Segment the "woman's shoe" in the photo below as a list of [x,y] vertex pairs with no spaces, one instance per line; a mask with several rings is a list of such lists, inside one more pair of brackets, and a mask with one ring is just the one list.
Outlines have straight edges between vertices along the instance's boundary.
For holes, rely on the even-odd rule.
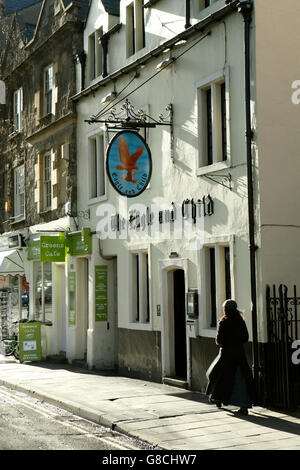
[[210,403],[214,404],[219,408],[223,407],[222,406],[222,402],[219,400],[212,399],[210,396],[209,401]]
[[237,414],[245,416],[249,415],[248,414],[248,409],[243,407],[241,407],[237,412]]

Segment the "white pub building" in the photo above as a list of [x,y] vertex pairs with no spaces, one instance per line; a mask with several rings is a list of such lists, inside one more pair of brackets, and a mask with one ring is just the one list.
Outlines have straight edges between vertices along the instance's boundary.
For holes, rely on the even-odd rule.
[[[121,373],[204,391],[206,386],[206,370],[217,353],[215,342],[216,330],[225,298],[234,298],[243,312],[250,334],[247,352],[256,378],[259,373],[264,346],[268,341],[265,298],[267,285],[284,283],[291,286],[299,280],[300,266],[299,230],[300,220],[299,176],[300,164],[299,107],[292,102],[292,83],[300,76],[292,51],[299,38],[299,29],[296,21],[300,8],[296,0],[282,3],[268,0],[145,0],[93,1],[90,5],[84,32],[85,57],[77,60],[77,94],[72,97],[77,113],[77,146],[78,212],[87,215],[80,219],[83,227],[90,228],[92,236],[92,253],[88,256],[70,258],[76,277],[77,301],[86,306],[88,313],[82,335],[86,336],[87,367],[106,368],[117,367]],[[78,359],[75,348],[66,348],[69,360]]]

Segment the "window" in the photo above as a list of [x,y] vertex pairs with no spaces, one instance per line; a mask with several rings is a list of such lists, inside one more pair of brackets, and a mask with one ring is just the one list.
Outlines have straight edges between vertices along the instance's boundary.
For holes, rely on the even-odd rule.
[[43,210],[47,210],[51,209],[51,198],[52,194],[51,187],[51,154],[52,153],[48,152],[43,155]]
[[99,134],[89,138],[89,182],[90,180],[89,189],[90,193],[88,198],[92,199],[100,197],[105,195],[105,176],[104,157],[105,153],[104,146],[105,143],[103,134]]
[[14,170],[14,220],[16,221],[23,220],[25,215],[25,192],[24,169],[24,164]]
[[134,54],[139,50],[145,47],[145,30],[144,11],[143,0],[134,0],[126,7],[126,38],[127,58]]
[[34,261],[34,288],[33,290],[35,298],[34,309],[34,319],[37,320],[48,321],[52,321],[52,263],[48,262],[42,263],[38,261]]
[[204,80],[198,84],[197,92],[198,102],[198,119],[199,155],[198,168],[203,168],[213,165],[217,165],[215,169],[221,168],[225,165],[228,166],[230,158],[229,140],[229,107],[227,78],[223,73],[212,76],[210,81]]
[[133,313],[133,317],[131,321],[141,323],[150,323],[150,293],[149,264],[149,260],[148,253],[141,252],[136,254],[132,254],[132,285]]
[[18,90],[14,92],[13,98],[14,104],[13,118],[14,124],[14,129],[15,131],[19,131],[21,130],[22,122],[23,100],[23,92],[22,88],[19,88]]
[[103,33],[102,27],[89,36],[88,41],[88,65],[89,81],[93,80],[102,74],[102,47],[100,43],[100,38]]
[[225,245],[216,244],[205,248],[204,247],[205,269],[204,273],[206,281],[206,297],[207,301],[205,311],[206,309],[206,328],[216,328],[218,319],[222,314],[222,305],[225,300],[232,298],[231,271],[231,260],[230,247]]
[[45,115],[53,113],[53,65],[49,65],[44,71],[44,113]]

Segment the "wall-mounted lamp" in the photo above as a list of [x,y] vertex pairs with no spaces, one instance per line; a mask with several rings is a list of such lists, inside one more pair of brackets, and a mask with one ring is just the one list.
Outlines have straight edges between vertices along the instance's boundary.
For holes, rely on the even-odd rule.
[[116,97],[117,93],[114,91],[112,92],[107,95],[101,100],[101,104],[110,104]]
[[175,58],[171,57],[166,59],[165,59],[156,66],[156,70],[158,71],[171,69],[170,68],[171,66],[175,60]]

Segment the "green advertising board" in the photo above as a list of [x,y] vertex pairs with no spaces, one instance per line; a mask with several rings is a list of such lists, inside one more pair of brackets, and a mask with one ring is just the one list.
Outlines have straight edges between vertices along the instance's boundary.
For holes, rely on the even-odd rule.
[[108,277],[107,266],[103,266],[97,265],[95,268],[95,321],[107,321],[108,309]]
[[76,273],[74,272],[69,272],[68,282],[69,290],[69,326],[75,326],[76,324]]
[[91,237],[89,236],[84,237],[80,234],[74,234],[76,235],[69,236],[67,240],[69,248],[69,252],[71,256],[77,256],[91,254],[92,252],[92,248]]
[[64,234],[59,236],[40,236],[40,262],[60,262],[65,261],[65,238]]
[[33,241],[28,241],[27,243],[28,251],[28,255],[27,253],[28,260],[39,260],[40,258],[40,240],[37,240]]
[[19,323],[19,358],[20,362],[29,361],[40,361],[42,358],[41,335],[41,323],[28,322],[30,323]]

